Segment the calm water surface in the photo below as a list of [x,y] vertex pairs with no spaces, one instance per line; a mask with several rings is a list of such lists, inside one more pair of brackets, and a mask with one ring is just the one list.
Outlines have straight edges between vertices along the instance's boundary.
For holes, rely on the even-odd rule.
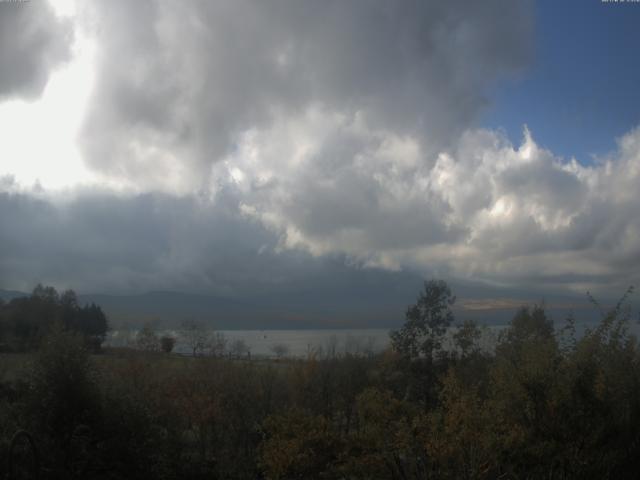
[[[284,356],[295,357],[305,357],[312,353],[321,355],[362,354],[378,353],[386,349],[390,344],[389,329],[319,329],[317,330],[221,330],[208,332],[211,338],[216,333],[222,333],[229,348],[237,341],[243,341],[252,356],[265,357],[276,357],[277,346],[284,346]],[[117,330],[109,333],[105,345],[116,347],[135,346],[136,331],[126,330]],[[481,326],[482,335],[479,341],[481,348],[489,351],[495,347],[499,334],[505,327],[504,325]],[[158,337],[169,334],[178,340],[173,351],[189,355],[192,351],[181,339],[180,330],[162,330],[157,332]],[[586,328],[594,328],[598,323],[590,322],[576,325],[576,333],[579,338]],[[640,326],[635,322],[630,322],[629,331],[640,338]],[[444,347],[452,347],[451,336],[457,329],[451,328]],[[556,324],[556,332],[565,325]]]
[[[284,346],[286,350],[286,356],[305,357],[313,352],[320,354],[365,354],[381,352],[389,346],[389,329],[321,329],[317,330],[221,330],[214,332],[223,334],[229,346],[239,340],[244,342],[253,356],[270,357],[276,356],[275,352],[276,346]],[[122,330],[110,332],[105,345],[114,347],[135,346],[136,331],[127,331]],[[180,330],[166,330],[157,332],[157,336],[170,335],[178,339],[174,351],[178,353],[191,353],[187,344],[181,342]],[[502,327],[486,327],[484,331],[481,343],[486,349],[496,342],[497,334]]]

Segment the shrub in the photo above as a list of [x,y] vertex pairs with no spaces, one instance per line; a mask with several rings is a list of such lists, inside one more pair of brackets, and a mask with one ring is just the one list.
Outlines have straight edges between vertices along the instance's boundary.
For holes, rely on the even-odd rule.
[[174,348],[176,343],[176,339],[175,338],[171,336],[165,335],[160,338],[160,343],[161,349],[163,352],[168,354],[172,352]]

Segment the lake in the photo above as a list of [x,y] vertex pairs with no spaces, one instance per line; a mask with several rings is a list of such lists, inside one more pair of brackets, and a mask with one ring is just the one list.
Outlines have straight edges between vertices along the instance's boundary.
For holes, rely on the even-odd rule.
[[[316,330],[219,330],[215,332],[223,334],[229,346],[238,341],[242,341],[249,350],[252,356],[267,357],[275,357],[278,346],[284,346],[285,356],[296,357],[305,357],[314,352],[321,355],[329,355],[349,353],[354,354],[362,354],[377,353],[386,349],[390,345],[389,329],[320,329]],[[136,331],[125,330],[111,331],[104,345],[115,347],[135,346]],[[181,335],[179,330],[163,330],[157,332],[157,336],[168,335],[175,337],[177,341],[174,352],[187,354],[192,353],[188,345],[181,341]],[[494,345],[498,332],[504,327],[498,326],[492,326],[483,328],[483,336],[480,343],[485,348],[490,348]]]
[[[221,333],[230,345],[239,340],[244,342],[253,356],[275,357],[274,348],[278,346],[285,346],[287,356],[304,357],[313,352],[324,353],[332,352],[338,354],[347,352],[357,354],[374,353],[382,351],[389,345],[389,329],[340,329],[332,330],[323,329],[319,330],[218,330],[214,333]],[[136,332],[119,330],[110,332],[104,346],[122,347],[134,345]],[[181,336],[179,330],[165,330],[157,332],[158,336],[171,335],[178,340],[174,351],[178,353],[190,353],[189,346],[180,341]]]

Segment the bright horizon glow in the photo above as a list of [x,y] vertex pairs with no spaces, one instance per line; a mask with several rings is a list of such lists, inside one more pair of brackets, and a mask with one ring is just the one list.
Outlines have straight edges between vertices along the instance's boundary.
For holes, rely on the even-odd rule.
[[[94,81],[93,63],[95,48],[94,42],[84,37],[77,27],[70,60],[52,73],[41,96],[34,101],[12,100],[0,103],[0,130],[4,136],[0,146],[0,176],[11,176],[17,184],[25,187],[39,185],[46,189],[58,190],[89,182],[96,178],[85,166],[78,148],[76,140],[83,118]],[[73,15],[75,5],[72,1],[52,3],[59,16]]]
[[76,0],[49,0],[50,5],[52,6],[57,16],[62,17],[73,17],[77,11],[77,7]]

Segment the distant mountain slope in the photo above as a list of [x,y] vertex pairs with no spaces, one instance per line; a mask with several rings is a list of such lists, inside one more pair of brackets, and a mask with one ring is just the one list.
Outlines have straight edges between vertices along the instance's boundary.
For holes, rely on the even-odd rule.
[[[376,285],[363,285],[348,292],[341,288],[327,289],[321,292],[301,287],[296,290],[265,294],[253,293],[242,299],[217,296],[166,291],[156,291],[140,294],[123,295],[101,294],[87,294],[79,295],[80,304],[94,303],[102,307],[108,318],[112,328],[132,327],[136,328],[151,320],[157,327],[175,328],[185,319],[198,319],[217,329],[301,329],[344,328],[397,328],[402,324],[407,306],[414,302],[417,290],[405,285],[392,291]],[[481,324],[508,324],[519,304],[535,303],[524,301],[489,300],[485,297],[473,297],[466,295],[456,304],[454,309],[457,322],[470,318]],[[548,312],[557,322],[563,321],[570,312],[579,313],[578,321],[592,321],[598,314],[587,301],[578,302],[575,298],[551,297],[546,304]],[[0,297],[5,301],[29,295],[23,292],[0,289]]]
[[[280,329],[389,327],[394,325],[393,319],[401,318],[404,305],[386,302],[366,301],[357,298],[349,300],[335,295],[319,298],[312,292],[289,292],[277,295],[254,296],[243,301],[225,297],[167,291],[154,291],[149,293],[126,295],[100,294],[82,294],[77,297],[81,304],[94,303],[102,307],[113,327],[129,326],[136,327],[150,321],[168,328],[178,326],[182,320],[189,318],[200,320],[220,329]],[[0,290],[0,297],[5,301],[30,295],[24,292]]]
[[315,302],[305,303],[305,298],[281,298],[273,297],[248,301],[243,301],[222,297],[172,292],[151,292],[139,295],[109,295],[99,294],[78,296],[81,303],[93,302],[101,306],[114,325],[136,325],[152,320],[168,327],[178,325],[183,319],[194,318],[211,324],[216,328],[224,329],[327,328],[374,326],[388,326],[392,324],[391,320],[397,313],[397,307],[391,306],[372,312],[370,306],[360,305],[358,309],[348,305],[319,305]]
[[18,298],[22,297],[27,296],[30,294],[24,292],[8,290],[4,290],[0,289],[0,299],[1,299],[7,302],[15,298]]
[[217,324],[219,322],[229,325],[243,319],[250,309],[235,301],[219,297],[189,294],[177,292],[151,292],[137,295],[114,295],[98,294],[80,295],[79,299],[83,304],[92,302],[100,305],[114,323],[138,324],[150,320],[157,321],[168,326],[175,325],[187,318],[193,318]]

